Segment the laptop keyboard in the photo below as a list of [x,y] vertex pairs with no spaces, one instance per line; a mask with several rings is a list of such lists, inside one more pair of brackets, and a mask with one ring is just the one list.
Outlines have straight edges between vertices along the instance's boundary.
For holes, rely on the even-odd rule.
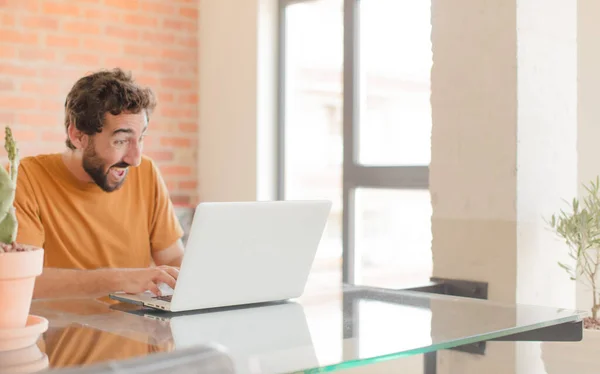
[[171,302],[172,296],[173,295],[167,295],[163,296],[158,296],[152,297],[155,299],[168,302]]

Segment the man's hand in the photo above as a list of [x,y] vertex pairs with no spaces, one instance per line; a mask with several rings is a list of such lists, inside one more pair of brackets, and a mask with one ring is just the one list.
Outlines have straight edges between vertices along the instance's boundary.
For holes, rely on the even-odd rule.
[[44,268],[43,273],[35,279],[34,299],[51,298],[96,297],[105,296],[111,292],[141,293],[149,290],[158,296],[162,295],[157,284],[164,283],[174,289],[179,273],[179,268],[170,266],[162,265],[157,267],[143,268],[81,270],[49,268]]
[[174,289],[179,273],[179,268],[163,265],[161,266],[142,269],[125,269],[118,271],[117,269],[118,279],[118,285],[124,292],[132,294],[149,291],[159,296],[162,295],[158,286],[159,283],[165,283]]

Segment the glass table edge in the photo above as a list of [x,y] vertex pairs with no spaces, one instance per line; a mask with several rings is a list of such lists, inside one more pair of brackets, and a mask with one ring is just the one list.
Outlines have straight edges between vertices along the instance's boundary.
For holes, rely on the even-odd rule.
[[579,313],[549,321],[543,322],[539,324],[526,325],[521,327],[498,330],[488,334],[479,334],[466,337],[437,344],[432,344],[425,347],[418,348],[361,359],[348,360],[348,361],[295,371],[290,372],[289,374],[297,374],[302,373],[306,374],[326,372],[331,372],[358,367],[399,358],[408,357],[420,354],[424,354],[433,352],[481,342],[544,328],[559,325],[565,323],[573,323],[583,321],[583,315]]
[[370,293],[377,294],[387,294],[393,296],[404,296],[423,299],[446,301],[458,301],[473,304],[483,304],[503,308],[531,308],[561,311],[576,314],[585,314],[590,312],[579,309],[557,307],[546,305],[541,305],[529,303],[511,303],[500,301],[492,300],[485,298],[479,298],[462,295],[443,294],[432,292],[416,290],[408,288],[393,288],[364,285],[358,285],[344,284],[342,288],[342,295],[346,294],[352,296],[363,293],[367,295],[366,299],[374,301],[387,302],[386,300],[379,300],[368,297]]

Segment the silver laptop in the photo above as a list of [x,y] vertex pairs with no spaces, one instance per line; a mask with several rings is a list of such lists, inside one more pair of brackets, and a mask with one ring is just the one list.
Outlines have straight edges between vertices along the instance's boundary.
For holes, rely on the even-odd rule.
[[331,201],[273,201],[201,203],[196,208],[189,234],[176,287],[159,297],[149,292],[140,294],[114,293],[109,295],[113,299],[173,312],[287,300],[299,297],[303,294],[307,279],[323,234],[331,207]]

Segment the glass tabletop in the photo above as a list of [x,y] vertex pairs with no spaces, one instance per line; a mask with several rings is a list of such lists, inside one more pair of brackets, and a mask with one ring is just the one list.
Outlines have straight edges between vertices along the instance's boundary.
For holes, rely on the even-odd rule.
[[287,302],[179,313],[160,312],[103,299],[40,300],[33,303],[31,313],[49,319],[49,328],[37,344],[41,351],[47,355],[50,369],[86,367],[91,365],[205,346],[218,346],[236,373],[280,373],[332,371],[474,343],[563,323],[580,321],[587,314],[583,312],[528,305],[505,305],[489,301],[418,292],[389,290],[345,285],[336,297],[311,298],[307,297]]

